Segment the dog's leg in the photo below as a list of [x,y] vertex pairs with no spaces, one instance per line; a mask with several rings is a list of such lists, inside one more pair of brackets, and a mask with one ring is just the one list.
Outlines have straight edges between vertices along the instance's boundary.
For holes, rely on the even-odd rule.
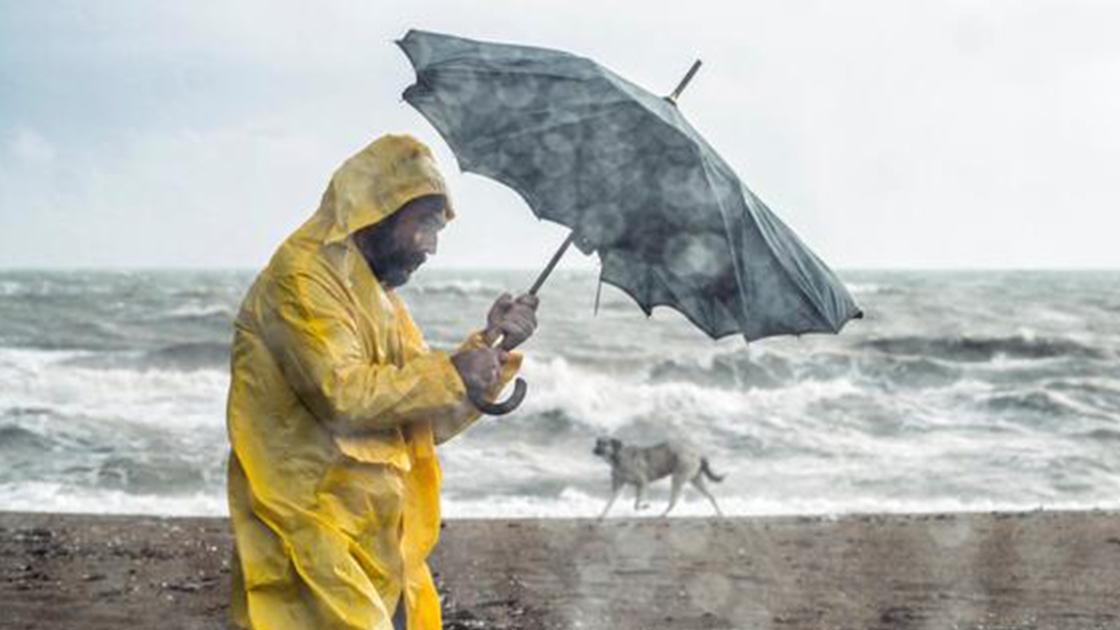
[[620,481],[612,479],[612,493],[604,509],[597,520],[602,521],[607,515],[613,504],[618,497],[624,485]]
[[661,516],[665,518],[675,506],[679,498],[685,479],[674,474],[671,481],[671,492],[669,504]]
[[649,507],[649,503],[642,503],[645,487],[645,481],[640,481],[635,484],[635,510],[638,511]]
[[718,516],[722,517],[723,515],[714,497],[707,488],[702,476],[698,475],[692,479],[692,483],[696,489],[698,489],[712,504]]

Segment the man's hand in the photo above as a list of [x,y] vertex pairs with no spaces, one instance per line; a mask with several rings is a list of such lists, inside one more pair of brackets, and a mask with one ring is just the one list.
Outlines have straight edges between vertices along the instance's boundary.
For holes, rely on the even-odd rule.
[[497,349],[481,348],[464,351],[451,356],[451,360],[468,390],[485,392],[499,382],[501,365],[508,357],[507,352]]
[[499,334],[505,335],[500,347],[505,350],[512,350],[528,339],[536,329],[537,323],[535,312],[539,304],[539,299],[534,295],[524,294],[515,299],[507,293],[499,297],[492,306],[487,316],[487,337],[492,339]]

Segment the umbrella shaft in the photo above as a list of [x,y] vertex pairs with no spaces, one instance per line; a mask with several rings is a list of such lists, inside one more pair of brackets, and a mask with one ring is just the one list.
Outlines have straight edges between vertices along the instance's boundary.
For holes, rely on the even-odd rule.
[[574,239],[574,232],[572,232],[556,251],[544,269],[539,275],[533,284],[529,291],[529,295],[536,295],[561,258],[572,243]]

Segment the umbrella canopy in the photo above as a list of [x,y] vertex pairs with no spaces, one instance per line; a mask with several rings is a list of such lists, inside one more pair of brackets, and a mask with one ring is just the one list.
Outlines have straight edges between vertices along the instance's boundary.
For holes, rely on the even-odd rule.
[[861,314],[848,292],[831,270],[741,182],[737,175],[680,113],[673,97],[657,97],[586,58],[548,49],[483,42],[413,30],[398,42],[416,70],[417,81],[405,90],[403,97],[433,124],[453,150],[462,170],[491,177],[517,190],[537,216],[572,228],[575,245],[586,253],[599,253],[602,281],[624,290],[648,314],[658,305],[673,307],[713,338],[742,333],[748,341],[774,335],[839,331],[848,320]]

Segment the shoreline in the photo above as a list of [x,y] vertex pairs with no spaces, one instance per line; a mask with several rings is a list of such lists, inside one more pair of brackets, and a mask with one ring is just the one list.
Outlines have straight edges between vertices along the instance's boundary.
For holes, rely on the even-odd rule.
[[[609,519],[603,523],[578,519],[474,519],[445,521],[441,542],[430,561],[444,600],[446,629],[477,628],[952,628],[1120,628],[1120,511],[1038,511],[995,512],[649,519]],[[227,520],[212,517],[107,516],[0,511],[0,628],[99,628],[168,626],[205,629],[227,627],[230,545]]]

